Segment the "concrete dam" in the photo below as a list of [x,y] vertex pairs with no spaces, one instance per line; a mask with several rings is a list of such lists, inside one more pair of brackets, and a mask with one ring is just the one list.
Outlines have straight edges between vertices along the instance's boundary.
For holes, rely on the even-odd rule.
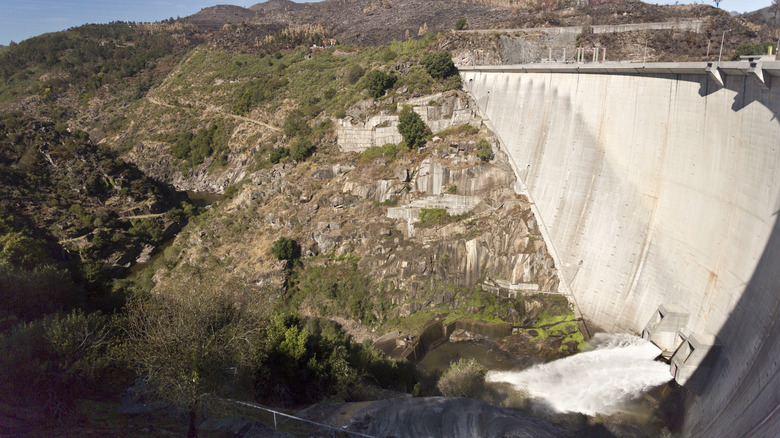
[[465,88],[474,97],[486,122],[495,131],[534,207],[546,240],[558,266],[562,293],[568,294],[592,333],[596,331],[643,333],[667,352],[675,379],[689,389],[683,428],[685,437],[780,436],[780,236],[777,216],[780,204],[780,61],[750,62],[650,64],[545,64],[460,68]]

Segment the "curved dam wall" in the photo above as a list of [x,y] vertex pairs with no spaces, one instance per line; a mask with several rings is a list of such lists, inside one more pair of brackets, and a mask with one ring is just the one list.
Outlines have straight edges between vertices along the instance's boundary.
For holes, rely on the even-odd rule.
[[780,194],[780,62],[766,62],[756,70],[747,63],[725,63],[708,74],[706,64],[647,64],[642,68],[603,64],[584,69],[576,66],[509,66],[460,68],[465,89],[472,94],[488,124],[495,130],[535,208],[542,228],[559,268],[563,291],[568,294],[593,330],[640,333],[661,304],[680,306],[689,313],[688,329],[697,334],[717,336],[721,351],[711,359],[711,370],[700,370],[707,383],[689,396],[683,432],[690,437],[780,436],[780,237],[777,224]]

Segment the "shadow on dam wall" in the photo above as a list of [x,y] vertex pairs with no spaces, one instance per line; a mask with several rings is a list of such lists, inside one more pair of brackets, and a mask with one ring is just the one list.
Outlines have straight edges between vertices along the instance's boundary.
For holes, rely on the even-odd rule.
[[[576,303],[585,318],[610,331],[640,331],[660,304],[679,304],[693,314],[692,332],[716,335],[722,347],[718,355],[708,356],[711,366],[695,370],[691,380],[707,383],[687,396],[682,435],[699,437],[780,436],[780,236],[777,216],[780,204],[780,120],[780,77],[774,77],[769,89],[760,87],[748,77],[727,76],[722,88],[703,75],[683,74],[615,79],[602,73],[581,81],[577,74],[532,74],[520,81],[509,72],[461,72],[484,117],[496,132],[537,207],[540,223],[548,229],[545,238]],[[635,105],[652,104],[658,119],[648,110],[612,109],[617,99],[608,86],[637,86],[625,98]],[[503,93],[502,102],[490,101]]]
[[699,396],[690,393],[684,428],[686,435],[700,437],[780,437],[780,219],[776,212],[773,230],[755,271],[733,311],[717,335],[724,348],[717,356],[712,358],[714,365],[711,371],[699,369],[694,372],[693,379],[701,379],[708,382]]
[[[736,305],[716,336],[725,347],[720,353],[709,352],[707,360],[714,364],[711,370],[701,369],[695,371],[692,380],[699,380],[708,382],[698,396],[689,394],[687,419],[684,430],[686,435],[708,437],[780,437],[780,215],[780,197],[774,204],[774,223],[770,236],[753,273]],[[768,89],[750,87],[748,82],[727,81],[725,87],[735,92],[732,110],[737,112],[754,103],[760,103],[774,114],[772,122],[780,124],[778,109],[764,104],[766,95],[780,88],[780,78],[774,78],[775,85]],[[708,88],[702,87],[700,95],[705,97],[719,90],[710,83]],[[780,137],[774,146],[780,148]]]

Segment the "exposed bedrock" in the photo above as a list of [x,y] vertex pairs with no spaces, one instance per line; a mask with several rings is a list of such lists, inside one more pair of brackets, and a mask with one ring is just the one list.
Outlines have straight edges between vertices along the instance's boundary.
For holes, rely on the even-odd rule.
[[503,437],[522,438],[563,437],[571,435],[567,430],[541,419],[513,410],[501,408],[478,400],[463,398],[428,397],[424,398],[399,398],[373,402],[352,416],[349,430],[355,430],[375,436],[414,437],[442,436],[451,437]]
[[594,326],[609,331],[640,332],[662,303],[679,306],[690,314],[686,329],[700,336],[716,336],[722,348],[714,363],[704,386],[691,395],[685,419],[686,436],[780,436],[780,336],[780,239],[777,222],[780,198],[780,63],[765,61],[760,83],[747,64],[728,63],[721,70],[725,86],[716,85],[701,65],[680,64],[651,74],[630,72],[623,66],[600,65],[602,71],[585,74],[557,66],[553,69],[504,67],[461,69],[465,88],[472,94],[488,124],[495,129],[538,214],[541,229],[560,269],[562,289],[568,288],[584,317]]

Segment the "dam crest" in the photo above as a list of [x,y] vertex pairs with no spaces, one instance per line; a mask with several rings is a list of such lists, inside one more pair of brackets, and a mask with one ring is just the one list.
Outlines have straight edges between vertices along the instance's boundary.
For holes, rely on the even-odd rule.
[[465,90],[473,96],[486,123],[496,132],[532,205],[560,274],[562,288],[594,331],[643,333],[671,357],[674,376],[691,391],[686,404],[684,436],[780,436],[780,286],[780,238],[777,221],[780,201],[780,61],[720,63],[576,64],[544,64],[460,68]]

